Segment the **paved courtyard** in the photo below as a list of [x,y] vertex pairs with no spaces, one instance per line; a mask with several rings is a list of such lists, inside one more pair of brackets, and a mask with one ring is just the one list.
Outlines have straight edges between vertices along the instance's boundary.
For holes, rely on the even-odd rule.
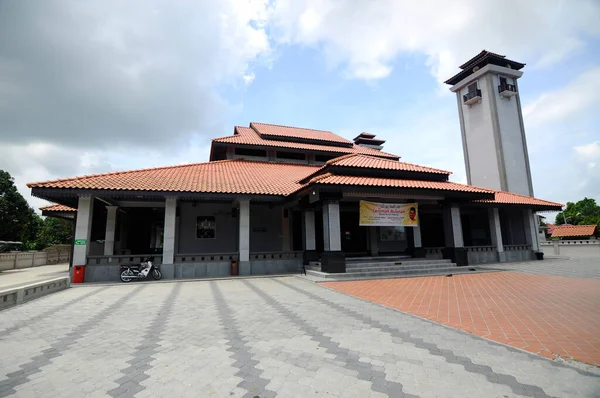
[[280,278],[78,287],[0,312],[0,396],[39,397],[151,397],[238,397],[387,397],[596,397],[600,395],[600,371],[553,361],[492,342],[328,289],[295,277]]
[[559,356],[600,366],[600,265],[593,259],[581,260],[553,260],[497,265],[487,267],[506,271],[480,274],[458,275],[451,277],[436,277],[325,283],[327,287],[481,336],[499,342],[552,358]]

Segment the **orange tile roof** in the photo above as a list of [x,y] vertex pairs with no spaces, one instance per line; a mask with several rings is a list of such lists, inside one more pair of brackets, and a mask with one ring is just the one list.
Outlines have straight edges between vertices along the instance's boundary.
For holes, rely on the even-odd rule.
[[278,137],[302,139],[313,141],[318,141],[345,144],[351,146],[352,142],[329,131],[318,130],[312,129],[270,124],[252,122],[250,125],[261,137],[268,136],[274,139]]
[[551,237],[577,237],[590,236],[594,235],[597,227],[596,225],[555,225]]
[[476,202],[489,203],[504,204],[523,205],[527,205],[556,208],[560,210],[563,205],[559,203],[553,202],[548,201],[535,198],[514,193],[492,190],[495,194],[495,200],[479,200]]
[[[26,184],[31,188],[96,189],[101,190],[208,193],[288,196],[311,184],[345,185],[415,189],[425,189],[461,192],[495,194],[495,199],[476,200],[480,203],[525,205],[552,209],[561,208],[561,204],[505,192],[497,191],[446,181],[428,181],[373,177],[336,175],[329,172],[314,176],[316,171],[323,169],[318,166],[295,164],[249,161],[241,159],[219,161],[100,174]],[[376,159],[359,155],[349,155],[330,161],[333,163],[350,164],[354,167],[377,167],[388,162],[406,164],[401,162]],[[40,208],[46,211],[75,211],[68,206],[53,205]],[[421,166],[409,165],[419,171]],[[355,160],[364,166],[357,166]]]
[[404,188],[415,189],[426,189],[477,193],[493,193],[492,191],[485,189],[457,183],[444,181],[431,181],[409,180],[389,178],[350,176],[335,175],[331,173],[315,176],[309,183],[333,185],[350,185],[361,186],[384,187]]
[[301,178],[314,171],[318,166],[247,161],[242,159],[235,159],[203,163],[108,173],[27,184],[31,188],[57,188],[150,191],[173,192],[193,192],[216,193],[271,195],[278,195],[285,196],[295,191],[301,186],[298,182]]
[[448,175],[453,173],[447,171],[398,161],[380,158],[359,154],[350,154],[329,160],[325,165],[332,165],[348,167],[394,170],[405,171],[440,174],[444,174]]
[[77,209],[67,206],[59,204],[55,204],[53,205],[45,206],[40,208],[40,210],[44,211],[63,212],[73,212],[77,211]]
[[347,147],[306,143],[302,143],[262,138],[251,128],[236,126],[234,135],[213,139],[213,143],[223,143],[260,146],[283,148],[300,149],[316,151],[340,153],[342,154],[353,153],[360,153],[380,157],[395,159],[399,159],[399,156],[374,149],[353,144],[351,147]]

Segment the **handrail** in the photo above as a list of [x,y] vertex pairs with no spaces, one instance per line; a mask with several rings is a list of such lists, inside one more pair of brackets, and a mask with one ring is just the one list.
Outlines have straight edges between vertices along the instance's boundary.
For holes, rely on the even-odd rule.
[[463,102],[466,102],[472,99],[477,97],[481,97],[481,91],[480,89],[476,89],[476,90],[468,92],[468,93],[463,95]]
[[512,84],[506,83],[499,85],[498,88],[499,93],[501,93],[505,91],[517,92],[516,86]]

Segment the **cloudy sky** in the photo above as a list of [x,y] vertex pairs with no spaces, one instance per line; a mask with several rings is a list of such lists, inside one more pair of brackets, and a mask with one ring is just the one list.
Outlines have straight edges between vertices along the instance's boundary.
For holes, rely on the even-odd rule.
[[211,138],[232,134],[234,125],[246,125],[254,121],[331,130],[350,139],[365,130],[387,140],[384,150],[401,155],[403,160],[453,170],[453,181],[466,182],[455,96],[441,83],[458,71],[457,66],[485,48],[527,64],[519,82],[535,190],[538,197],[565,203],[585,197],[600,198],[600,2],[594,0],[558,1],[551,0],[503,1],[295,0],[129,1],[111,0],[0,0],[0,168],[12,173],[20,191],[36,209],[46,202],[31,197],[26,182],[127,169],[207,161]]

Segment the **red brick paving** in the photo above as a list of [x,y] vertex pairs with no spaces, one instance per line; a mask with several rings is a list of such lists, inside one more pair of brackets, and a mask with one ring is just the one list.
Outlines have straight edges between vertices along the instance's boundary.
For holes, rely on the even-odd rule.
[[600,280],[526,274],[510,272],[495,272],[447,277],[410,278],[322,283],[327,287],[392,308],[415,315],[483,337],[552,358],[557,355],[600,366]]

